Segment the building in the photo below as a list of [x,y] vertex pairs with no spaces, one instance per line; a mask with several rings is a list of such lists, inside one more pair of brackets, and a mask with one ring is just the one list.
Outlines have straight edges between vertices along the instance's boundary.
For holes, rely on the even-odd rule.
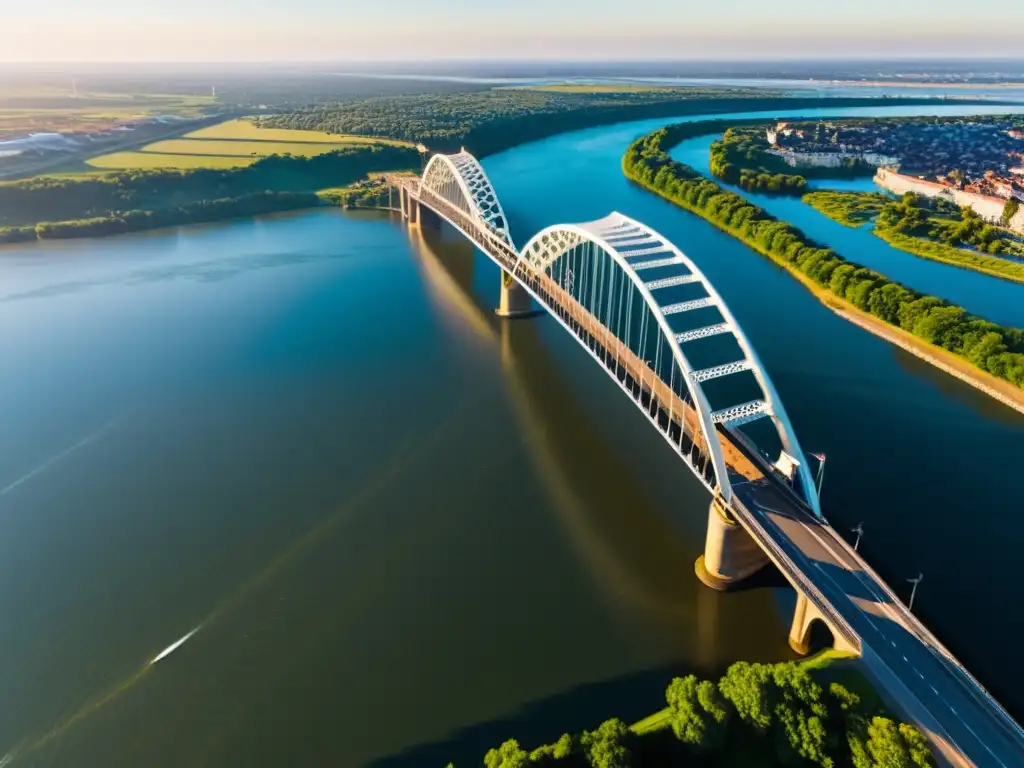
[[[874,178],[875,183],[890,191],[901,195],[909,191],[930,198],[943,198],[952,202],[961,207],[970,207],[983,219],[991,223],[1002,223],[1002,217],[1007,201],[1006,199],[957,188],[949,183],[934,182],[898,173],[890,169],[880,168]],[[1009,229],[1024,234],[1024,206],[1010,221]]]

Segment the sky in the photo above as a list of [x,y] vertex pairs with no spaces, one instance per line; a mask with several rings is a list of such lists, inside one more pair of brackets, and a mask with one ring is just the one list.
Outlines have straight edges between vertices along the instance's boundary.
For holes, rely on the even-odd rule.
[[621,0],[308,0],[48,0],[42,4],[21,0],[0,0],[0,62],[98,62],[131,61],[272,62],[414,61],[428,59],[568,59],[589,60],[822,58],[1017,57],[1024,55],[1024,0],[717,0],[644,0],[638,3]]

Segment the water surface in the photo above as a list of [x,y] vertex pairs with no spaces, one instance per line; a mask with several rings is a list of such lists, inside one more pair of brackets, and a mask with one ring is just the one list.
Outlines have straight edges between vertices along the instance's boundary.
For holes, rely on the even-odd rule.
[[[532,744],[616,715],[634,719],[653,709],[673,673],[715,674],[734,659],[787,659],[787,591],[710,592],[693,577],[693,561],[702,548],[708,498],[614,385],[550,318],[504,324],[493,317],[498,271],[449,230],[412,236],[387,215],[317,212],[91,241],[0,249],[0,400],[6,407],[0,446],[0,647],[7,663],[0,681],[0,752],[14,754],[13,766],[393,765],[468,764],[510,735]],[[1006,638],[1023,632],[1012,569],[1021,535],[1019,468],[1024,455],[1024,418],[833,315],[781,270],[706,223],[627,183],[618,164],[628,142],[664,120],[570,133],[494,156],[485,162],[520,242],[548,223],[591,220],[615,208],[662,231],[699,263],[730,305],[768,367],[806,449],[826,451],[825,512],[841,530],[865,522],[864,553],[898,590],[905,576],[925,571],[917,609],[981,679],[1020,712],[1024,673]],[[197,627],[198,632],[154,665],[149,662]]]

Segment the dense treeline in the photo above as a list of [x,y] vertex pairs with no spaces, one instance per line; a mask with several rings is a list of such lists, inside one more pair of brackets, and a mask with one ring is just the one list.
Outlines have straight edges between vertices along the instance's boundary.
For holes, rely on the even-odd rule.
[[592,731],[563,735],[557,742],[526,752],[514,738],[487,753],[484,759],[485,768],[523,768],[527,766],[564,766],[568,768],[645,768],[649,766],[742,766],[746,768],[773,768],[785,766],[820,766],[824,768],[923,768],[934,765],[927,742],[917,727],[893,721],[880,707],[822,672],[797,663],[769,664],[735,663],[718,683],[691,677],[673,679],[666,692],[667,706],[652,728],[643,721],[630,729],[619,719],[608,720]]
[[937,297],[924,295],[856,263],[847,261],[833,251],[813,242],[800,230],[771,216],[739,195],[726,191],[688,166],[670,159],[667,150],[689,136],[699,135],[707,126],[683,123],[663,128],[635,141],[624,155],[623,166],[627,176],[683,207],[698,214],[758,250],[806,277],[832,294],[891,325],[960,356],[981,369],[1024,389],[1024,330],[1006,328],[973,315]]
[[732,126],[724,133],[723,137],[712,144],[710,150],[710,170],[716,176],[729,183],[738,185],[747,190],[776,194],[801,195],[807,190],[807,179],[802,176],[786,173],[770,173],[765,168],[765,163],[761,157],[764,153],[751,139],[751,133]]
[[41,177],[29,180],[0,184],[0,224],[20,228],[46,221],[63,221],[87,219],[111,219],[148,212],[153,213],[209,202],[221,204],[226,199],[243,198],[268,191],[304,193],[327,187],[343,186],[365,177],[369,172],[419,168],[419,155],[413,148],[382,145],[353,147],[312,157],[277,155],[264,158],[247,167],[227,170],[206,169],[145,171],[128,171],[102,177]]
[[470,93],[387,96],[316,106],[258,120],[261,126],[396,138],[425,144],[434,151],[454,151],[463,146],[480,158],[516,145],[571,130],[635,119],[704,113],[790,109],[796,104],[810,108],[821,106],[869,106],[878,104],[909,103],[915,100],[770,98],[752,91],[681,88],[609,93],[567,93],[505,88]]
[[186,205],[156,210],[134,210],[104,216],[56,222],[42,222],[32,227],[0,229],[0,243],[83,237],[100,237],[164,227],[211,222],[221,220],[312,207],[320,204],[320,199],[314,193],[301,193],[265,191],[237,197],[202,201]]

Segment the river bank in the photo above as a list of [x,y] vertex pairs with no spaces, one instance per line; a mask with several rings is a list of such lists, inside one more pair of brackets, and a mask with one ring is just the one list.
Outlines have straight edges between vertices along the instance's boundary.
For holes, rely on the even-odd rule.
[[876,692],[845,655],[830,650],[804,661],[768,665],[737,662],[717,681],[690,676],[674,678],[664,692],[668,706],[628,726],[620,718],[611,718],[592,730],[562,734],[557,741],[527,751],[515,737],[488,751],[483,761],[486,766],[546,766],[556,761],[570,768],[613,765],[625,768],[686,764],[699,755],[703,763],[730,765],[762,764],[768,754],[771,764],[790,765],[810,760],[819,765],[854,765],[865,761],[918,768],[934,768],[935,762],[924,734],[913,725],[895,721]]

